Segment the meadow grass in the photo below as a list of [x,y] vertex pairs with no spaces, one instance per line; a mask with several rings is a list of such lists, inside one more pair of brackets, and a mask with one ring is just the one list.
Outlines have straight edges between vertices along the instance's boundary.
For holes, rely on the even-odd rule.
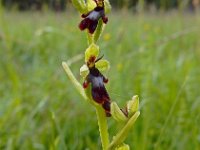
[[[97,122],[95,111],[91,105],[82,100],[82,98],[77,92],[67,77],[61,65],[62,61],[69,61],[72,57],[82,55],[87,47],[85,33],[80,31],[77,27],[79,20],[78,14],[73,12],[59,13],[33,13],[1,12],[0,25],[0,145],[0,149],[5,149],[9,150],[14,149],[27,150],[36,149],[40,150],[49,149],[58,149],[79,150],[86,149],[97,150],[101,148]],[[125,142],[130,144],[131,149],[138,149],[142,150],[151,149],[175,149],[181,150],[200,149],[200,130],[199,126],[200,122],[200,49],[200,16],[192,14],[181,14],[173,13],[152,15],[146,14],[135,15],[127,13],[117,12],[113,12],[109,17],[109,22],[98,44],[100,45],[102,53],[106,59],[110,60],[111,66],[111,70],[105,74],[109,77],[109,83],[107,86],[111,98],[119,103],[121,107],[125,106],[126,101],[131,99],[134,94],[139,95],[141,104],[141,114],[128,138]],[[80,82],[83,82],[79,75],[79,68],[84,63],[84,59],[79,59],[71,64],[71,68]],[[114,136],[120,128],[113,119],[109,118],[109,130]]]

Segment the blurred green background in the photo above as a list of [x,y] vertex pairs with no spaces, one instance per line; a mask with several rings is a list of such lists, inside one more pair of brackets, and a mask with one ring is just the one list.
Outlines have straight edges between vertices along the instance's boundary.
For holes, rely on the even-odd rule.
[[[132,149],[149,150],[153,149],[164,150],[200,150],[200,90],[200,21],[200,17],[197,5],[193,11],[187,6],[165,11],[158,9],[152,11],[145,8],[151,6],[140,2],[135,5],[144,9],[134,10],[130,8],[118,8],[116,3],[109,17],[109,21],[98,43],[105,58],[111,62],[111,70],[104,74],[110,79],[107,88],[111,98],[123,107],[130,98],[135,94],[139,95],[141,104],[141,114],[126,141]],[[11,8],[1,7],[0,12],[0,123],[0,149],[5,150],[36,150],[56,149],[81,150],[85,149],[100,150],[101,146],[98,130],[97,121],[94,108],[89,104],[83,101],[67,77],[61,65],[62,61],[68,61],[78,56],[82,56],[87,46],[86,32],[80,32],[77,26],[80,21],[79,15],[69,3],[66,10],[54,12],[44,8],[40,11],[36,10],[28,10],[24,12],[17,12],[16,5]],[[70,67],[79,81],[83,82],[79,75],[79,68],[84,62],[84,58],[75,60]],[[113,119],[109,118],[109,131],[113,137],[120,128]]]
[[[200,1],[198,0],[110,0],[111,3],[114,9],[128,9],[131,11],[137,11],[141,9],[157,9],[161,10],[180,9],[188,9],[192,11],[193,10],[198,8],[200,3]],[[13,8],[17,9],[21,11],[30,10],[42,10],[48,8],[52,10],[59,11],[63,11],[70,8],[71,6],[71,0],[1,0],[1,4],[7,9],[13,9]]]

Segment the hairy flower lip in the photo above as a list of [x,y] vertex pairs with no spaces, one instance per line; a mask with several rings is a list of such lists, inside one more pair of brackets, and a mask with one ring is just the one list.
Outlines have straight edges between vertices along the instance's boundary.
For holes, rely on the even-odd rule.
[[85,79],[84,83],[83,84],[83,88],[87,88],[90,83],[91,85],[91,95],[93,100],[97,103],[102,106],[105,111],[106,116],[109,117],[111,116],[110,107],[110,101],[111,101],[108,93],[105,87],[104,83],[107,83],[108,81],[108,79],[104,77],[104,76],[95,66],[91,68],[89,68],[89,73]]

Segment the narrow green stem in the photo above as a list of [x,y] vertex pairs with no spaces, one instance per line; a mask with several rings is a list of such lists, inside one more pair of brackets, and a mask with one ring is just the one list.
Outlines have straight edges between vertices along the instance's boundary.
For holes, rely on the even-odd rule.
[[96,107],[96,112],[98,121],[99,129],[101,140],[103,150],[106,150],[108,148],[109,142],[109,136],[108,132],[107,119],[105,113],[105,111],[101,108],[103,107],[97,106]]

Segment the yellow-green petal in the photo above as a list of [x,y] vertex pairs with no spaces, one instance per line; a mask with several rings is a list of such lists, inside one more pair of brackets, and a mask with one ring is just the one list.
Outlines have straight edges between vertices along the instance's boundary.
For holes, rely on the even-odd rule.
[[105,60],[99,60],[99,61],[95,63],[96,68],[100,70],[100,71],[104,71],[109,70],[110,66],[110,65],[109,61]]
[[83,78],[87,78],[85,77],[89,74],[89,70],[87,66],[87,65],[84,64],[80,69],[80,74]]

